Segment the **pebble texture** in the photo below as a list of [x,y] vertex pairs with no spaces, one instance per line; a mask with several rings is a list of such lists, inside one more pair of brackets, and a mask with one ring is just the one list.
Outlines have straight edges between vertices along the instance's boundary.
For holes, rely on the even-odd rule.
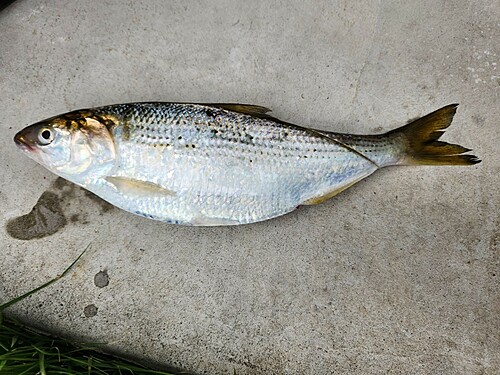
[[[0,300],[15,297],[59,274],[87,245],[92,245],[70,275],[7,311],[28,324],[74,340],[107,343],[108,350],[162,366],[176,366],[201,374],[243,374],[500,374],[500,216],[500,158],[499,154],[500,94],[500,7],[498,1],[467,0],[381,1],[229,1],[48,1],[18,0],[0,13],[0,114],[0,223]],[[322,205],[302,208],[284,217],[253,225],[219,228],[195,228],[171,226],[127,214],[53,175],[17,150],[11,137],[27,124],[70,110],[115,103],[151,100],[202,102],[242,102],[269,106],[276,117],[298,124],[333,131],[360,133],[384,132],[449,103],[460,102],[458,112],[444,139],[471,148],[484,162],[471,167],[396,167],[384,169]]]

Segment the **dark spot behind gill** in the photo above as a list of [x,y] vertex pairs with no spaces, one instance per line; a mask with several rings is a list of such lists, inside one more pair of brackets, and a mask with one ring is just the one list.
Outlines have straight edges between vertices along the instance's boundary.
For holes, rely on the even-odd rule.
[[[124,121],[122,124],[122,136],[125,141],[126,141],[130,140],[130,136],[131,132],[130,125],[128,121]],[[110,129],[110,126],[107,126],[109,132]]]

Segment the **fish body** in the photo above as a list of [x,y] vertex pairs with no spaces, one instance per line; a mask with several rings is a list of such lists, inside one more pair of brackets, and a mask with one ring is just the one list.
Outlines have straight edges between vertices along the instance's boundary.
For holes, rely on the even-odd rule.
[[204,226],[245,224],[273,218],[290,212],[300,205],[317,204],[333,196],[385,166],[404,164],[432,164],[467,165],[479,162],[473,155],[461,155],[469,149],[437,141],[443,129],[449,126],[457,105],[448,106],[406,126],[382,135],[350,135],[305,128],[281,121],[268,115],[268,108],[236,104],[133,103],[73,111],[27,127],[15,136],[16,143],[34,159],[55,173],[89,190],[119,208],[152,219],[169,223]]

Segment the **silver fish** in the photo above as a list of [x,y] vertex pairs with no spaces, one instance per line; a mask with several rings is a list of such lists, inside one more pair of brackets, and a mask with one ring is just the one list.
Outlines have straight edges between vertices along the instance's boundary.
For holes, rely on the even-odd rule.
[[14,138],[17,145],[33,159],[54,173],[94,193],[117,207],[144,217],[169,223],[204,226],[235,225],[262,221],[289,213],[301,205],[318,204],[346,189],[381,168],[393,165],[471,165],[480,162],[474,155],[462,155],[470,150],[458,145],[449,144],[438,140],[453,119],[457,105],[449,105],[402,127],[381,135],[350,135],[305,128],[278,120],[267,114],[270,110],[265,107],[237,104],[133,103],[78,110],[39,122],[20,131]]

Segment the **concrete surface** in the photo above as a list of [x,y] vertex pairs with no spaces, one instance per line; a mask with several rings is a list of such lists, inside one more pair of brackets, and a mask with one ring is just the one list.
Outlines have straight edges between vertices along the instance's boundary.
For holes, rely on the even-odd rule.
[[[0,129],[0,221],[0,298],[6,300],[43,283],[63,270],[88,244],[92,246],[71,275],[8,311],[31,325],[71,339],[107,343],[106,349],[164,366],[171,365],[206,374],[299,374],[402,374],[500,374],[499,222],[500,28],[499,1],[301,1],[107,1],[19,0],[0,13]],[[140,218],[111,207],[56,177],[17,151],[11,137],[29,123],[76,108],[141,100],[255,103],[273,108],[275,116],[303,125],[346,132],[369,133],[385,131],[451,102],[462,103],[445,139],[473,148],[484,163],[471,167],[402,167],[383,170],[321,206],[303,208],[285,217],[254,225],[224,228],[193,228],[170,226]],[[36,212],[17,226],[6,223],[30,212],[41,196]]]

